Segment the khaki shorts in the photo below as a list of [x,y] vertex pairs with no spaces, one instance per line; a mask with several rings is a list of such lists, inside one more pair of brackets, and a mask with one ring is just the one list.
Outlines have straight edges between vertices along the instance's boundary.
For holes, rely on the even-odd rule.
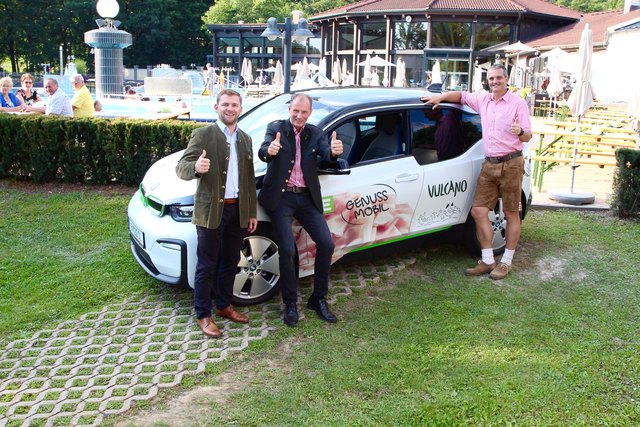
[[481,173],[478,178],[476,190],[472,206],[477,207],[486,207],[492,210],[495,208],[499,197],[502,197],[504,211],[519,211],[521,198],[522,180],[524,173],[524,158],[520,156],[498,164],[491,163],[485,160],[482,165]]

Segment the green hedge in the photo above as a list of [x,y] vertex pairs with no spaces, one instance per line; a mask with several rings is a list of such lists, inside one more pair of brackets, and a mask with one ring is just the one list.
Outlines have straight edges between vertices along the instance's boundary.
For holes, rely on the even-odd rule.
[[0,114],[0,178],[12,178],[37,182],[61,181],[71,183],[90,183],[97,184],[118,183],[128,185],[137,185],[150,165],[164,156],[186,147],[192,131],[205,124],[195,122],[175,120],[87,119],[74,119],[56,116]]
[[613,184],[614,192],[611,205],[615,214],[622,218],[638,218],[640,215],[640,150],[626,149],[616,149],[617,172],[616,170]]

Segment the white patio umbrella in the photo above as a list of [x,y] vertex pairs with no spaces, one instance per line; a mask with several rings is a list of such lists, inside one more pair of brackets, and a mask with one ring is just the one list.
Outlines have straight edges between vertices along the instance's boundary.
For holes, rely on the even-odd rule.
[[242,62],[240,73],[240,76],[243,80],[246,71],[247,65],[247,58],[244,58]]
[[[513,68],[517,70],[518,65],[519,61],[519,54],[524,53],[536,52],[536,49],[518,41],[518,42],[502,47],[498,49],[506,52],[507,53],[515,54],[516,58]],[[512,70],[510,76],[510,83],[515,85],[516,75],[517,71]],[[513,83],[511,77],[511,76],[513,76]]]
[[356,65],[364,67],[363,71],[362,84],[363,85],[370,85],[372,77],[371,68],[371,58],[370,54],[367,54],[365,61],[360,62],[356,64]]
[[[560,67],[560,61],[559,57],[549,57],[550,73],[550,79],[548,84],[546,90],[551,99],[552,103],[557,100],[556,98],[561,94],[563,90],[562,77]],[[551,109],[548,114],[551,115]]]
[[431,84],[442,83],[442,78],[441,74],[440,61],[436,60],[432,68],[431,83]]
[[282,86],[284,83],[284,76],[283,67],[280,61],[281,60],[278,60],[275,69],[273,79],[272,81],[274,85],[278,86]]
[[245,73],[243,77],[247,85],[248,84],[252,84],[254,81],[253,71],[252,68],[253,66],[251,61],[247,58],[245,58],[246,60],[246,66]]
[[395,87],[405,87],[406,85],[406,75],[405,77],[406,70],[404,61],[400,58],[397,60],[396,67],[396,76],[394,80],[393,85]]
[[473,92],[479,93],[483,90],[482,81],[482,74],[483,70],[481,66],[478,65],[474,67],[473,84]]
[[384,69],[383,75],[382,86],[387,87],[391,86],[390,85],[389,74],[389,66],[385,66]]
[[333,64],[333,66],[331,72],[331,78],[334,83],[339,84],[341,83],[342,79],[342,72],[340,64],[340,60],[336,59]]
[[326,58],[324,57],[323,56],[320,60],[319,64],[318,69],[317,71],[323,76],[326,78],[327,77],[326,64]]
[[591,74],[591,66],[593,46],[592,39],[591,25],[587,23],[582,33],[578,53],[578,60],[579,68],[576,72],[575,76],[577,81],[567,102],[569,108],[573,115],[577,117],[573,151],[572,172],[570,190],[569,194],[563,193],[550,192],[550,197],[564,203],[573,204],[571,205],[593,203],[595,199],[595,195],[588,193],[574,193],[575,170],[578,166],[576,164],[580,127],[580,120],[582,116],[593,105],[593,94],[590,82]]
[[370,66],[378,67],[387,66],[396,66],[393,63],[386,60],[377,55],[376,55],[370,58]]

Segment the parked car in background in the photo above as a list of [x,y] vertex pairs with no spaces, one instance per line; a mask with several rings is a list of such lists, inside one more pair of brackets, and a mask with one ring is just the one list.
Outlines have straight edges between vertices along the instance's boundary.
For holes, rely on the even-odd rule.
[[[344,145],[340,169],[323,169],[321,180],[325,216],[335,243],[334,263],[349,253],[421,236],[463,227],[466,246],[480,252],[470,211],[477,178],[484,156],[481,141],[480,118],[472,109],[456,104],[441,104],[435,116],[431,106],[425,106],[419,98],[429,93],[423,89],[371,88],[314,89],[303,91],[314,99],[313,113],[308,121],[323,129],[328,136],[335,130]],[[182,155],[182,150],[162,159],[150,167],[128,207],[128,223],[133,256],[146,272],[162,282],[193,286],[197,243],[195,227],[191,222],[196,181],[183,181],[175,175],[175,165]],[[259,304],[276,294],[279,282],[278,248],[266,213],[259,206],[257,231],[245,238],[234,287],[234,305]],[[258,159],[257,151],[263,141],[266,125],[273,120],[289,118],[288,105],[292,94],[282,94],[259,105],[239,118],[239,126],[253,138],[257,192],[260,188],[267,165]],[[294,224],[297,235],[299,273],[301,277],[314,274],[315,245],[303,229]],[[500,202],[490,216],[494,232],[493,247],[496,254],[504,251],[506,222]],[[525,217],[531,201],[531,189],[529,149],[525,147],[525,169],[521,199],[521,217]],[[451,128],[445,133],[460,135],[443,150],[438,131],[444,116]]]

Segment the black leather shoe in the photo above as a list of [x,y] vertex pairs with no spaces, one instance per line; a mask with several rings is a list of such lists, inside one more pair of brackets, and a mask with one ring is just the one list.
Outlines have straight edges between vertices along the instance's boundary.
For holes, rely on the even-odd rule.
[[337,319],[335,315],[329,310],[326,300],[323,298],[315,298],[311,297],[307,303],[307,308],[314,310],[322,320],[331,323],[336,323]]
[[297,325],[298,321],[298,316],[297,307],[296,303],[286,303],[285,306],[283,320],[286,325],[292,327]]

